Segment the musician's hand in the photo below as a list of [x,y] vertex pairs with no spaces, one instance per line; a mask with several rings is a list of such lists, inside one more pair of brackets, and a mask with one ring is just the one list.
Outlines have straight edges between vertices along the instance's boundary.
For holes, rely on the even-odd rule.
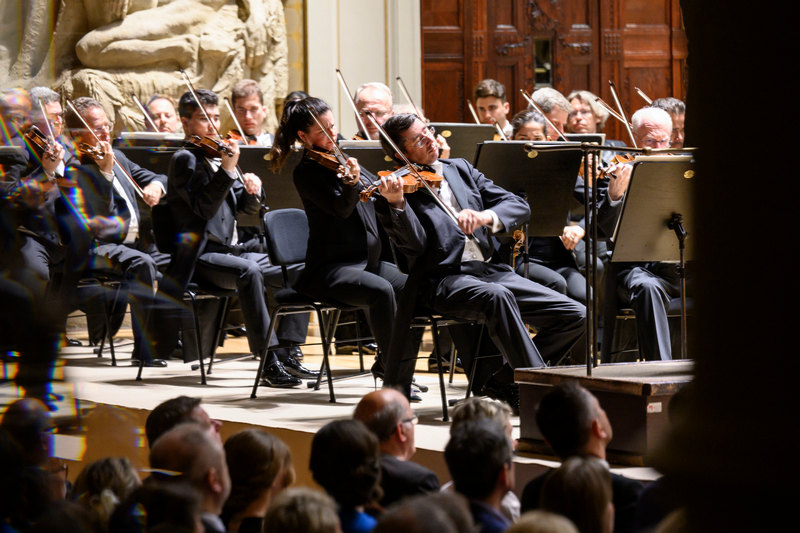
[[103,141],[99,141],[98,145],[102,152],[104,157],[101,159],[95,160],[101,171],[106,174],[113,174],[114,166],[114,159],[112,146],[109,142]]
[[255,174],[251,173],[245,173],[243,177],[245,190],[252,195],[259,195],[261,190],[261,180]]
[[347,169],[347,173],[342,179],[344,183],[351,186],[356,184],[360,178],[360,168],[356,158],[347,158],[346,165]]
[[441,134],[437,134],[436,141],[439,146],[441,152],[439,158],[442,159],[448,159],[450,156],[450,148],[445,138]]
[[405,200],[403,192],[403,179],[392,175],[381,177],[378,192],[385,198],[392,208],[397,209],[404,209],[405,205]]
[[158,204],[164,193],[162,186],[156,182],[152,182],[143,188],[143,200],[147,205],[151,207]]
[[609,173],[616,177],[609,177],[608,194],[609,198],[613,201],[620,200],[626,191],[629,183],[632,170],[632,165],[628,164],[620,164],[622,165],[617,165],[615,169],[611,169]]
[[54,142],[51,149],[52,153],[56,160],[53,160],[46,154],[42,156],[42,166],[48,176],[52,176],[63,158],[64,154],[64,148],[60,143]]
[[561,238],[562,242],[567,250],[573,250],[575,247],[585,234],[585,230],[581,226],[575,225],[568,225],[570,226],[565,226]]
[[221,151],[220,158],[221,156],[221,165],[223,169],[230,173],[235,173],[240,153],[238,142],[233,140],[223,140],[222,142],[224,143],[231,149],[232,155],[229,156],[225,151]]
[[485,211],[479,212],[469,209],[464,209],[458,213],[458,223],[459,227],[465,234],[470,235],[478,228],[485,225],[492,225],[493,220],[490,214]]

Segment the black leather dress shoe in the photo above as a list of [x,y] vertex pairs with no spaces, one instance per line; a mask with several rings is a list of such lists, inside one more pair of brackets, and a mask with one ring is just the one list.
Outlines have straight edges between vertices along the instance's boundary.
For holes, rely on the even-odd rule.
[[306,379],[317,379],[319,376],[319,372],[310,370],[305,367],[296,359],[290,355],[288,356],[281,357],[281,361],[287,373],[297,378]]
[[520,402],[519,387],[518,383],[501,383],[491,378],[483,387],[481,393],[493,399],[505,402],[510,406],[514,415],[519,415]]
[[288,352],[290,356],[294,357],[297,361],[302,361],[304,357],[304,355],[300,347],[296,345],[293,345],[288,348]]
[[[335,352],[338,355],[358,355],[358,345],[336,345]],[[378,345],[373,342],[369,343],[363,343],[361,346],[363,355],[376,355],[378,351]]]
[[246,328],[243,326],[239,326],[241,327],[238,327],[226,330],[226,333],[234,337],[244,337],[247,335]]
[[[145,367],[167,367],[167,361],[163,359],[154,359],[151,361],[145,361],[143,365]],[[139,366],[141,362],[137,359],[131,359],[131,366]]]
[[83,346],[81,342],[81,341],[67,337],[66,338],[66,345],[72,347],[78,347]]
[[280,361],[275,361],[263,370],[261,378],[261,384],[266,386],[278,388],[289,388],[297,386],[301,384],[301,380],[290,375],[286,370]]

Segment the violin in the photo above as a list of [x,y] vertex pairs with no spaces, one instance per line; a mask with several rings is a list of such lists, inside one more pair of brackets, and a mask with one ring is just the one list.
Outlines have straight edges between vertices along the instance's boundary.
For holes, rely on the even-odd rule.
[[525,233],[521,230],[518,229],[513,232],[512,236],[514,243],[512,250],[511,259],[511,263],[512,269],[515,268],[515,264],[516,258],[520,255],[522,251],[522,247],[525,241]]
[[100,145],[92,146],[86,143],[78,143],[78,150],[81,154],[88,155],[96,160],[100,160],[104,159],[105,155],[101,146]]
[[46,155],[51,161],[56,161],[53,142],[51,139],[44,135],[42,131],[33,124],[25,133],[24,136],[29,145],[40,159]]
[[[382,178],[384,177],[393,176],[401,178],[403,185],[403,194],[410,194],[416,192],[422,185],[421,181],[425,182],[427,186],[433,189],[439,189],[443,178],[433,172],[415,168],[413,170],[407,165],[392,171],[379,171],[378,176]],[[361,201],[366,202],[378,189],[380,182],[377,182],[361,191]]]
[[251,136],[246,134],[243,137],[239,131],[235,129],[229,132],[226,136],[226,140],[232,140],[238,142],[242,144],[251,146],[258,145],[258,142],[255,136]]
[[618,154],[614,155],[609,166],[598,171],[598,179],[616,179],[616,175],[614,173],[618,167],[624,164],[632,162],[635,158],[637,154],[629,153],[622,154]]
[[234,156],[232,149],[222,141],[208,137],[201,137],[197,135],[192,135],[185,141],[185,145],[189,145],[200,149],[207,157],[214,158],[219,158],[223,153],[229,157]]
[[304,155],[318,163],[325,168],[336,172],[338,178],[342,179],[347,176],[350,176],[350,170],[346,165],[344,160],[339,158],[336,154],[313,149],[306,148]]

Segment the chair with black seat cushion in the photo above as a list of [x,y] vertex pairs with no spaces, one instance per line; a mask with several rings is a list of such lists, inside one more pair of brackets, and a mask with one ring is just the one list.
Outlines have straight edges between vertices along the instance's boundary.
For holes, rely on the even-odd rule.
[[[288,268],[305,262],[309,232],[307,217],[303,210],[295,208],[287,208],[268,212],[264,216],[266,241],[271,264],[281,268],[284,281],[284,288],[273,292],[272,296],[275,303],[270,308],[271,325],[268,338],[272,337],[282,317],[287,315],[314,312],[318,319],[323,355],[323,359],[319,376],[313,384],[315,391],[319,389],[324,375],[326,374],[331,404],[336,402],[333,384],[334,379],[343,379],[365,374],[361,372],[334,378],[330,363],[330,347],[339,316],[343,311],[357,311],[358,307],[347,306],[328,301],[321,301],[299,293],[292,288],[289,279]],[[262,353],[258,371],[255,377],[251,398],[255,398],[266,360],[266,353]]]
[[[200,244],[199,235],[179,235],[172,213],[167,204],[159,204],[152,207],[151,215],[156,246],[160,252],[172,255],[171,261],[179,261],[183,275],[189,279],[172,280],[165,276],[161,281],[165,289],[167,284],[174,283],[182,286],[173,290],[179,293],[181,288],[183,297],[191,302],[191,310],[195,332],[195,340],[198,351],[199,367],[201,374],[201,384],[206,384],[206,370],[204,364],[203,346],[200,336],[201,329],[199,324],[197,300],[207,298],[222,299],[222,310],[217,317],[215,340],[208,346],[211,352],[209,356],[212,361],[222,333],[230,299],[236,294],[235,290],[223,289],[191,281],[191,275],[200,250]],[[137,380],[141,379],[143,361],[139,367]]]

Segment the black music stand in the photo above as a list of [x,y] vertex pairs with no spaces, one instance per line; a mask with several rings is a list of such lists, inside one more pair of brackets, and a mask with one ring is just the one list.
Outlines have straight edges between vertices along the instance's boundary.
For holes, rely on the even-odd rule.
[[114,147],[129,146],[136,146],[151,147],[155,146],[179,148],[183,145],[185,136],[181,133],[143,132],[121,132],[119,137],[113,140]]
[[478,145],[478,152],[476,158],[476,168],[501,187],[527,200],[531,206],[531,216],[524,229],[526,238],[522,259],[527,277],[528,255],[528,238],[532,236],[549,237],[562,235],[573,200],[573,192],[575,187],[582,154],[579,143],[549,142],[535,143],[539,150],[528,151],[524,148],[531,143],[524,141],[488,141]]
[[614,246],[610,260],[614,262],[679,262],[681,310],[681,357],[686,359],[686,279],[685,262],[692,259],[693,247],[686,248],[684,242],[694,223],[694,200],[695,194],[694,165],[691,156],[638,156],[634,161],[633,170],[613,237]]
[[344,140],[339,142],[339,146],[347,156],[357,159],[360,166],[376,176],[379,171],[390,170],[394,170],[398,164],[394,160],[387,156],[381,146],[380,141],[374,140],[363,141],[351,140]]
[[463,158],[474,164],[477,160],[477,145],[482,142],[494,140],[495,130],[494,126],[485,124],[455,123],[444,123],[431,123],[430,125],[434,127],[437,133],[443,136],[450,147],[450,158]]
[[601,145],[605,144],[605,133],[565,133],[566,141],[578,142],[595,143]]

